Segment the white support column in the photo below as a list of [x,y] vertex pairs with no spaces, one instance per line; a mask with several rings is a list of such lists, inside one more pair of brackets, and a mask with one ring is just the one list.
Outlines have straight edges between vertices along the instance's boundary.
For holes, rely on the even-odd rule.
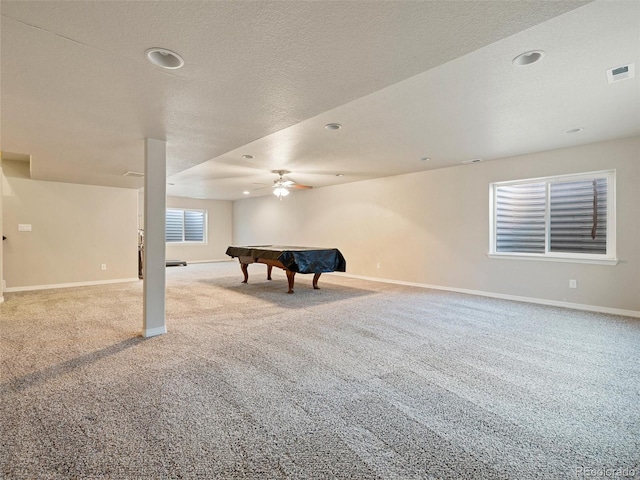
[[144,215],[144,265],[143,294],[143,337],[150,337],[166,333],[165,316],[165,292],[166,280],[165,276],[166,262],[165,226],[166,216],[166,141],[151,139],[145,139]]
[[[2,237],[3,231],[3,197],[2,188],[3,180],[2,157],[2,153],[0,150],[0,238]],[[3,253],[4,243],[0,239],[0,303],[4,302],[3,291]]]

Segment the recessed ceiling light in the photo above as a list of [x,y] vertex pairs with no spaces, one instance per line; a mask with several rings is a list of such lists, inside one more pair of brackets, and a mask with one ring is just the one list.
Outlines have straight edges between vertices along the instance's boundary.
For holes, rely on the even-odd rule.
[[176,183],[172,183],[168,182],[167,185],[172,186],[176,185],[174,184]]
[[536,51],[531,51],[523,53],[515,57],[512,61],[513,64],[517,66],[525,66],[530,65],[539,61],[544,57],[544,52],[539,50],[534,50]]
[[244,196],[245,195],[249,195],[250,193],[250,191],[243,191]]
[[576,128],[570,129],[565,131],[564,133],[567,134],[569,134],[581,132],[585,129],[582,127],[578,127]]
[[429,157],[424,157],[420,158],[420,162],[421,161],[425,162],[431,160],[431,158]]
[[335,175],[337,177],[341,177],[345,175],[340,173]]
[[325,125],[325,129],[330,130],[338,130],[342,128],[342,125],[338,123],[330,123]]
[[243,157],[241,158],[248,159],[252,159],[255,157],[252,155],[246,154],[241,156]]
[[184,65],[184,61],[181,56],[174,52],[163,48],[150,48],[145,53],[148,60],[155,65],[167,69],[178,69]]
[[466,160],[462,161],[462,164],[469,164],[482,162],[482,159],[480,158],[476,158],[474,159]]

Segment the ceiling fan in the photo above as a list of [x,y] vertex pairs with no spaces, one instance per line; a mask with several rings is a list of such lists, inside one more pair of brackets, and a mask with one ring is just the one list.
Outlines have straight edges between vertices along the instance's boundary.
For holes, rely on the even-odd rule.
[[277,174],[278,178],[274,182],[272,186],[274,195],[281,199],[289,194],[289,189],[310,189],[314,187],[307,185],[298,184],[291,180],[286,180],[282,177],[286,174],[289,174],[290,172],[286,170],[273,170],[272,173]]

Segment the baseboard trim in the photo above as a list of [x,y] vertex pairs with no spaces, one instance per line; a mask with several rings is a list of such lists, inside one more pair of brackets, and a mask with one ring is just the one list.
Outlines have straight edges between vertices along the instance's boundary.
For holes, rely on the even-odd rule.
[[210,260],[197,260],[187,261],[188,264],[195,264],[206,263],[210,263],[227,262],[233,260],[231,259],[214,259]]
[[144,338],[148,338],[160,335],[167,333],[166,325],[161,327],[157,327],[143,330],[142,334]]
[[424,288],[454,292],[487,297],[553,306],[561,307],[585,311],[588,311],[640,318],[640,311],[619,309],[608,307],[551,300],[529,297],[504,294],[467,289],[403,281],[356,275],[336,272],[337,275],[358,279],[384,283],[394,284]]
[[19,287],[9,287],[4,289],[4,292],[16,292],[51,289],[77,287],[98,285],[141,281],[137,277],[130,278],[96,281],[80,282],[57,284],[39,285]]

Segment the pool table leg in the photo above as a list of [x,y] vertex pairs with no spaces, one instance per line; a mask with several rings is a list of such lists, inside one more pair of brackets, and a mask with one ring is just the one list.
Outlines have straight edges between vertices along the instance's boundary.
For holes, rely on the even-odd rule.
[[267,280],[272,280],[272,278],[271,273],[272,275],[272,270],[273,266],[271,265],[267,265]]
[[322,273],[315,273],[313,278],[313,282],[312,282],[314,290],[315,289],[319,289],[318,285],[317,287],[318,280],[321,274]]
[[248,264],[242,263],[240,264],[244,277],[244,281],[243,279],[242,283],[248,283]]
[[286,275],[287,275],[289,289],[287,293],[291,294],[294,293],[293,286],[294,288],[294,282],[295,272],[287,269],[286,271]]

